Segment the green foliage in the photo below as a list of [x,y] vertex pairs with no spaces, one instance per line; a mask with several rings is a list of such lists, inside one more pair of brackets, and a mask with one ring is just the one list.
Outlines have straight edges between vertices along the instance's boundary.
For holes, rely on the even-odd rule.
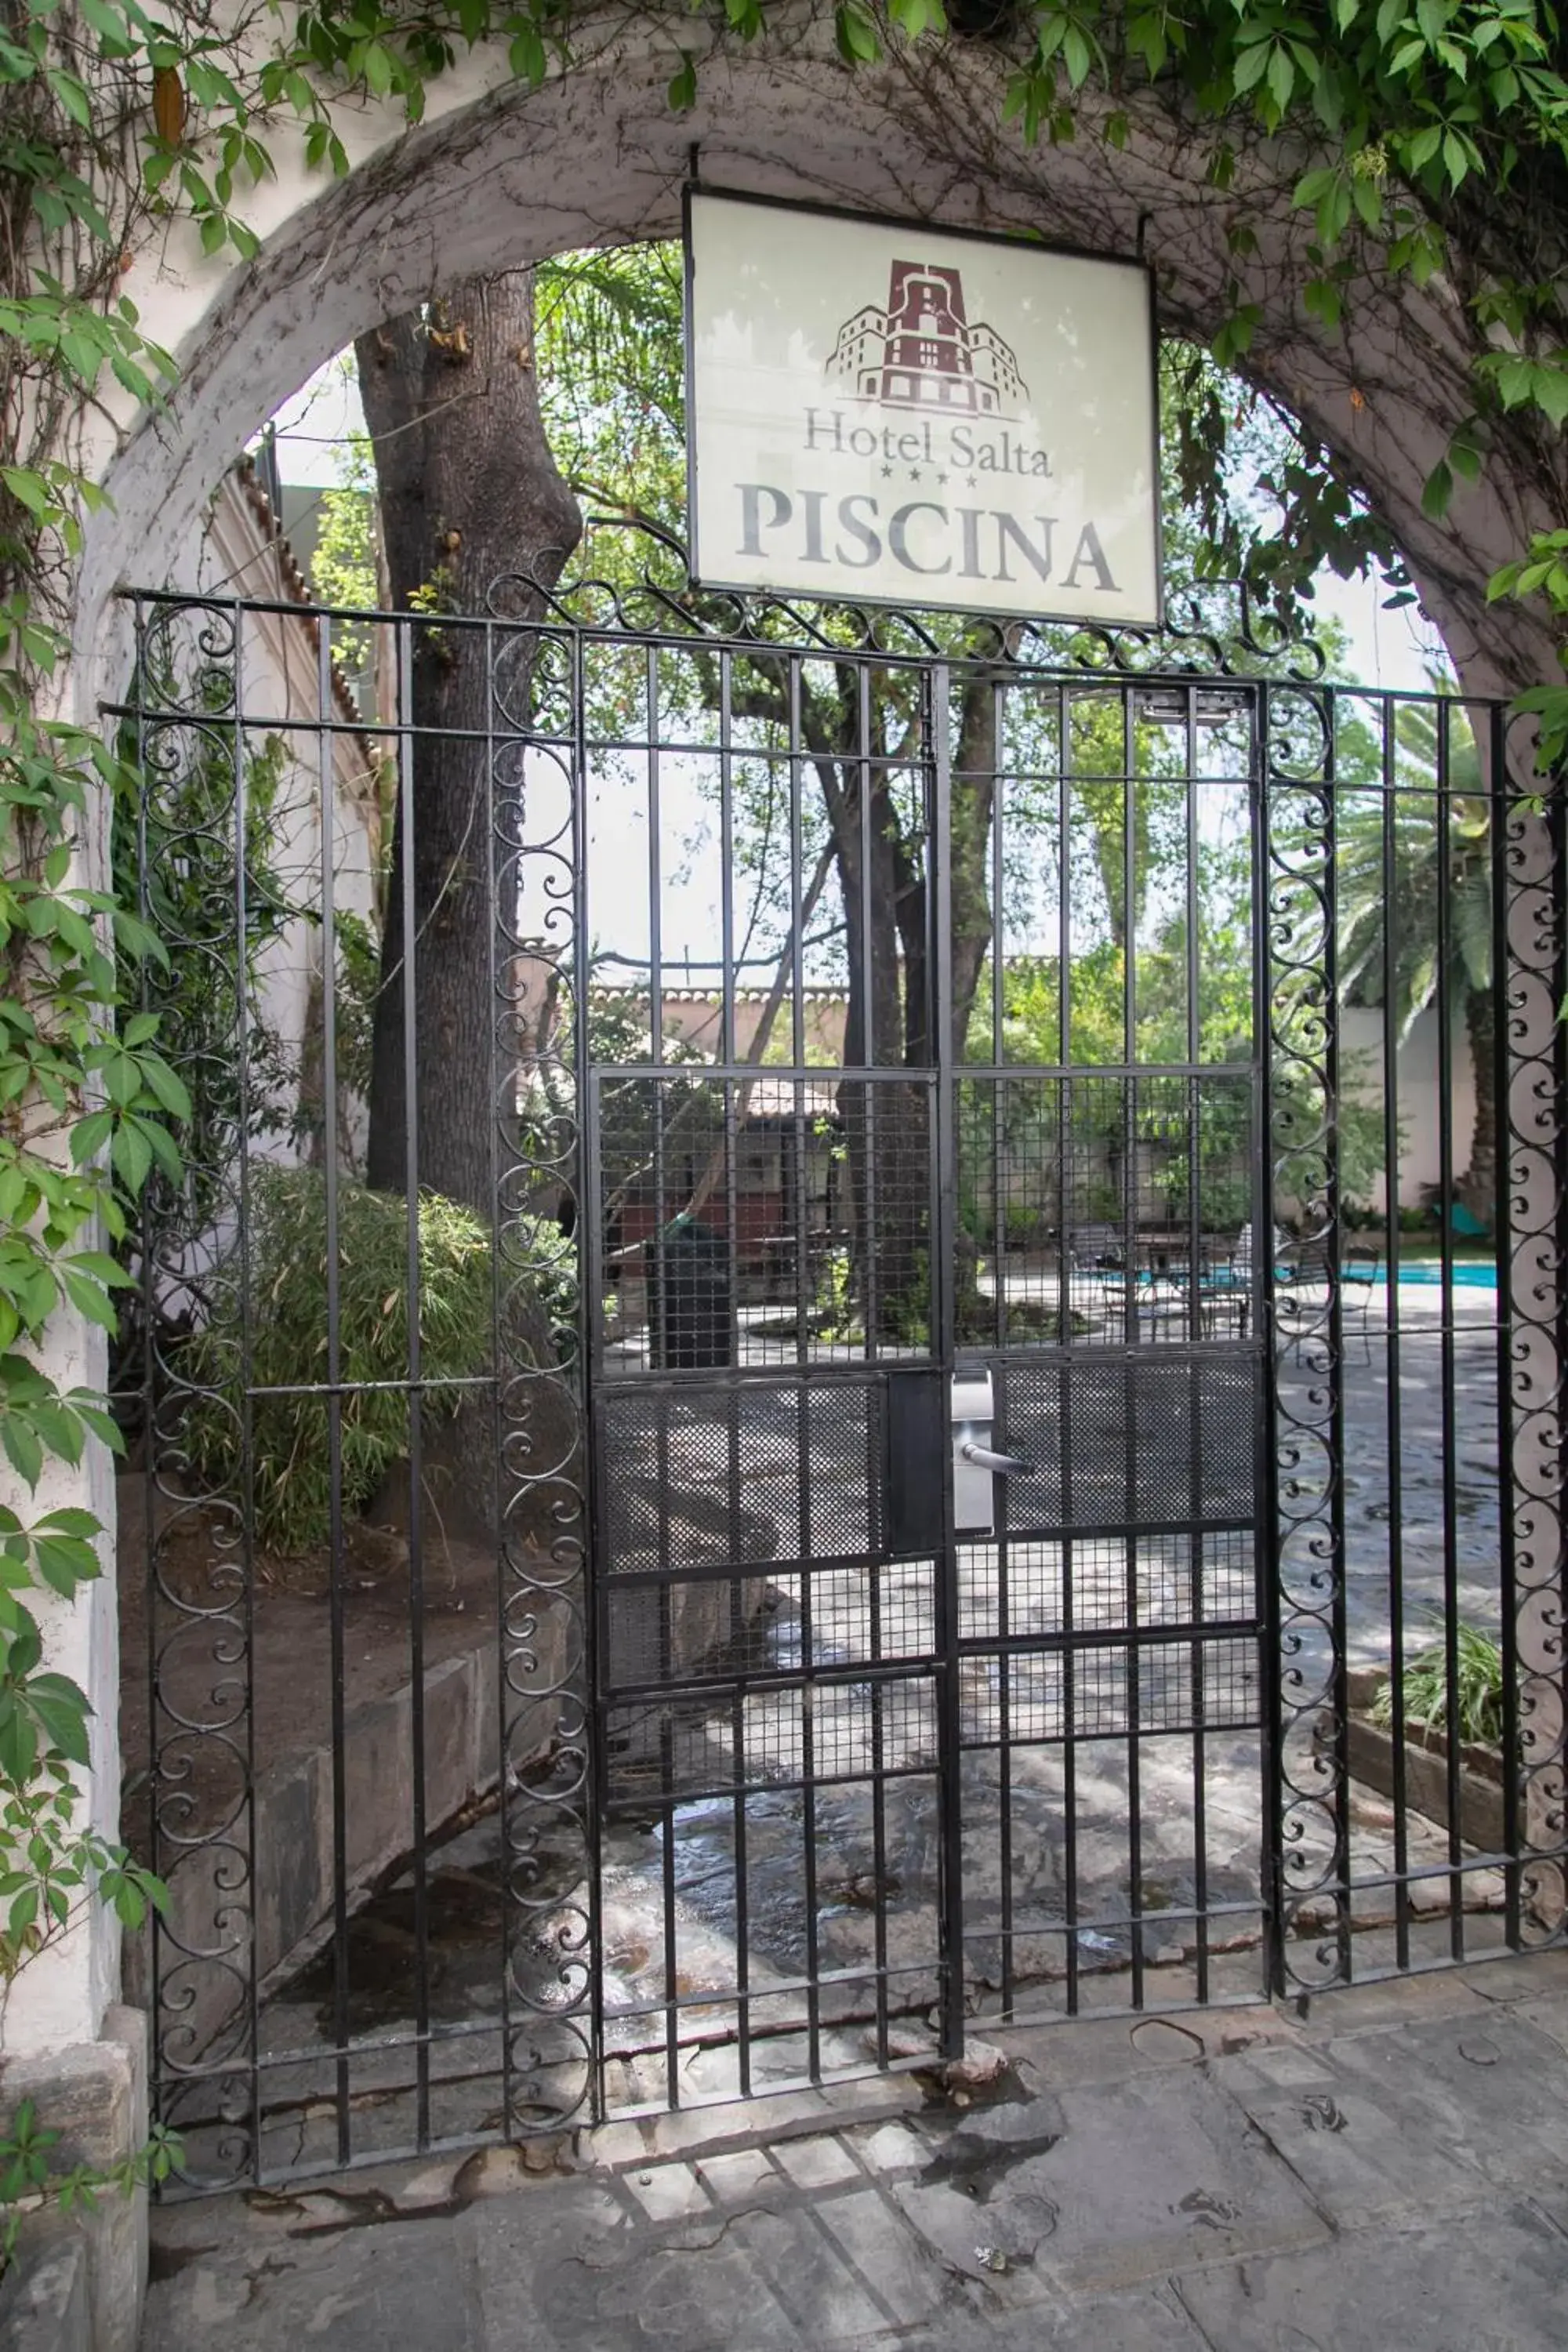
[[[1336,819],[1336,904],[1340,985],[1348,1002],[1386,1008],[1397,1042],[1403,1043],[1419,1015],[1443,995],[1456,1027],[1467,1022],[1478,1089],[1469,1165],[1489,1167],[1496,1154],[1495,1073],[1489,1003],[1492,989],[1493,852],[1490,802],[1482,791],[1479,749],[1463,706],[1440,702],[1400,704],[1394,719],[1391,792],[1382,788],[1380,746],[1369,743],[1370,776],[1365,784],[1350,761]],[[1342,1179],[1353,1193],[1366,1189],[1363,1176],[1345,1173]],[[1357,1091],[1368,1103],[1377,1092],[1376,1077]]]
[[[1454,1629],[1455,1666],[1453,1691],[1459,1739],[1465,1744],[1499,1748],[1503,1738],[1505,1687],[1502,1655],[1499,1643],[1481,1627],[1461,1619]],[[1447,1730],[1449,1723],[1449,1664],[1447,1647],[1437,1641],[1407,1664],[1403,1679],[1405,1723],[1426,1731]],[[1372,1706],[1373,1719],[1386,1727],[1394,1727],[1394,1695],[1391,1680],[1380,1685]]]
[[[141,961],[168,961],[145,927],[108,894],[81,887],[74,866],[75,825],[89,793],[128,789],[126,769],[87,731],[38,719],[32,689],[65,656],[58,635],[26,617],[25,599],[14,595],[0,656],[0,1452],[23,1486],[35,1490],[50,1458],[76,1463],[92,1435],[116,1445],[118,1434],[100,1392],[80,1383],[63,1388],[35,1360],[50,1321],[62,1304],[112,1330],[123,1273],[98,1241],[123,1238],[132,1202],[153,1166],[178,1167],[166,1122],[191,1108],[183,1086],[157,1050],[157,1021],[133,1007]],[[78,1827],[79,1772],[88,1761],[89,1702],[77,1683],[47,1668],[35,1595],[40,1591],[68,1600],[98,1572],[99,1524],[89,1512],[62,1507],[29,1518],[9,1504],[0,1510],[0,1988],[59,1934],[94,1893],[130,1920],[165,1897],[159,1881],[130,1865],[122,1850]]]
[[[252,1186],[247,1233],[206,1328],[189,1342],[182,1371],[210,1394],[194,1401],[185,1437],[194,1464],[216,1484],[235,1485],[246,1471],[240,1398],[247,1342],[250,1384],[263,1391],[335,1380],[344,1384],[341,1421],[342,1503],[347,1513],[363,1508],[409,1444],[408,1209],[401,1197],[340,1184],[337,1202],[338,1354],[329,1359],[329,1249],[325,1181],[316,1170],[275,1170],[259,1172]],[[426,1192],[418,1201],[419,1354],[426,1420],[455,1412],[464,1391],[441,1384],[460,1381],[483,1369],[491,1349],[493,1264],[489,1229],[470,1211]],[[254,1523],[259,1543],[281,1556],[297,1555],[331,1538],[331,1469],[328,1412],[317,1394],[258,1394],[250,1409]],[[533,1267],[537,1286],[549,1286],[559,1251],[541,1234]]]
[[[355,434],[336,453],[339,483],[323,493],[320,502],[317,538],[310,565],[311,589],[321,604],[352,610],[374,610],[378,604],[374,539],[375,515],[374,475],[368,436]],[[341,619],[333,624],[332,651],[345,673],[353,674],[363,669],[370,652],[370,625]]]
[[[1568,630],[1568,529],[1533,533],[1526,557],[1500,567],[1488,585],[1491,601],[1503,597],[1522,601],[1536,595],[1546,601],[1564,630]],[[1542,772],[1558,775],[1568,763],[1568,688],[1542,686],[1528,690],[1517,698],[1515,709],[1536,719],[1539,726],[1538,765]],[[1568,646],[1559,647],[1559,662],[1568,671]]]
[[[1352,1001],[1379,1005],[1384,998],[1385,933],[1392,919],[1394,950],[1393,1019],[1401,1041],[1444,985],[1457,1012],[1468,993],[1491,989],[1492,870],[1489,803],[1481,791],[1478,751],[1465,712],[1456,706],[1449,722],[1446,773],[1439,770],[1439,719],[1432,707],[1411,703],[1398,708],[1392,809],[1386,810],[1384,792],[1345,793],[1337,822],[1336,889],[1340,978]],[[1446,893],[1448,969],[1438,966],[1439,900]],[[1441,772],[1447,822],[1440,822],[1438,785]]]
[[339,1094],[367,1102],[370,1096],[375,1000],[381,985],[381,954],[378,936],[370,922],[348,910],[338,910],[335,915],[338,958],[336,991],[336,1051]]
[[535,352],[542,414],[552,453],[568,484],[611,522],[642,519],[679,532],[686,498],[684,394],[679,360],[682,344],[682,267],[679,246],[650,242],[606,252],[572,254],[538,265],[535,281]]
[[[271,734],[243,759],[245,857],[236,853],[239,759],[232,737],[233,675],[216,665],[204,673],[208,715],[230,723],[195,730],[194,757],[180,775],[160,779],[158,793],[117,805],[111,833],[111,870],[119,900],[139,904],[156,938],[181,942],[182,951],[159,982],[156,1033],[167,1055],[203,1076],[195,1099],[181,1084],[163,1106],[173,1128],[158,1127],[155,1155],[163,1184],[184,1196],[187,1229],[200,1231],[221,1195],[234,1139],[288,1129],[292,1090],[283,1046],[258,1012],[258,960],[295,918],[316,910],[293,907],[274,861],[277,804],[290,764],[283,738]],[[125,1012],[119,1025],[121,1040],[153,1022],[151,1013]],[[244,906],[244,957],[230,952],[237,907]],[[244,1028],[244,1060],[236,1047]]]
[[28,1655],[0,1681],[0,1985],[6,1986],[44,1945],[69,1927],[89,1898],[109,1903],[126,1929],[139,1929],[151,1907],[162,1908],[167,1897],[163,1884],[100,1836],[75,1824],[77,1795],[68,1767],[86,1765],[85,1726],[67,1678],[23,1667],[37,1663]]
[[0,2136],[0,2272],[11,2266],[25,2215],[41,2206],[52,2206],[65,2213],[95,2208],[99,2195],[107,2189],[126,2197],[136,2189],[164,2180],[184,2159],[181,2139],[163,2126],[155,2124],[145,2145],[109,2167],[78,2165],[57,2170],[56,2158],[62,2134],[39,2123],[35,2101],[25,2098]]

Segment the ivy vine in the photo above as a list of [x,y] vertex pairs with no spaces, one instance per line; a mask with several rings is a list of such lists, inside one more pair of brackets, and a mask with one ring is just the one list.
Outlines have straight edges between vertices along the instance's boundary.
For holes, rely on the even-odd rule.
[[[191,218],[206,250],[258,250],[238,199],[274,172],[278,140],[298,139],[310,166],[347,173],[332,109],[346,95],[395,101],[414,124],[435,81],[476,44],[500,45],[517,80],[531,88],[571,60],[570,0],[335,0],[226,11],[214,0],[167,11],[137,0],[5,0],[0,10],[0,1453],[35,1496],[50,1463],[79,1464],[89,1439],[118,1442],[101,1396],[59,1386],[39,1367],[47,1328],[63,1307],[111,1331],[122,1275],[112,1255],[151,1170],[179,1174],[175,1132],[191,1108],[138,1001],[138,971],[163,950],[119,898],[82,882],[79,853],[89,800],[138,790],[116,749],[52,714],[51,696],[68,661],[69,581],[85,517],[101,498],[81,460],[81,428],[110,376],[140,404],[156,404],[174,373],[121,289],[132,249],[159,219]],[[1227,185],[1244,138],[1299,132],[1321,159],[1293,187],[1313,232],[1300,301],[1325,331],[1337,324],[1352,272],[1373,252],[1385,277],[1428,282],[1463,238],[1472,263],[1461,289],[1477,330],[1473,409],[1426,487],[1430,512],[1484,473],[1492,435],[1510,418],[1559,445],[1568,412],[1568,315],[1552,242],[1568,222],[1568,97],[1563,26],[1551,0],[1058,0],[966,9],[951,28],[941,0],[840,0],[833,22],[846,68],[871,65],[889,43],[1000,42],[1011,61],[1004,108],[1031,139],[1070,140],[1089,122],[1114,149],[1131,138],[1134,99],[1152,91],[1199,127],[1215,184]],[[0,1510],[0,1982],[68,1925],[94,1890],[133,1922],[161,1890],[118,1851],[79,1829],[89,1714],[83,1692],[44,1666],[46,1594],[68,1603],[98,1572],[102,1528],[83,1509]],[[1256,561],[1289,589],[1355,523],[1352,500],[1309,467],[1292,487],[1294,529]],[[1547,529],[1492,578],[1493,597],[1540,600],[1568,630],[1568,530]],[[1521,699],[1538,718],[1545,763],[1568,753],[1568,686],[1543,684]],[[717,37],[747,43],[767,27],[768,0],[695,0]],[[680,38],[691,10],[651,10],[670,35],[672,108],[693,103],[700,65]],[[1237,297],[1215,356],[1243,360],[1258,320]]]

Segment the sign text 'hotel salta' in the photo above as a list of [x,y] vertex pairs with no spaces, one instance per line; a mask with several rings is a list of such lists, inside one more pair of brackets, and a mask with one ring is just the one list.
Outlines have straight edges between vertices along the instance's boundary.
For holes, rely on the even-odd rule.
[[1156,415],[1150,278],[1140,266],[1053,252],[1043,247],[691,192],[688,201],[689,400],[694,572],[703,584],[1019,616],[1153,625],[1160,619]]

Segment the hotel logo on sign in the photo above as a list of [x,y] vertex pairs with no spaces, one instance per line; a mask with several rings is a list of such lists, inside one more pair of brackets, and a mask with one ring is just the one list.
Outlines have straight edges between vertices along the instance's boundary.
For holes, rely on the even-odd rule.
[[[1147,276],[1132,265],[1095,263],[1021,245],[921,232],[784,207],[694,194],[688,198],[689,418],[693,566],[705,584],[1023,616],[1147,624],[1159,619],[1152,350]],[[866,297],[845,315],[845,284]]]
[[989,324],[967,322],[962,278],[958,268],[894,259],[886,309],[868,303],[843,322],[825,373],[829,386],[852,398],[930,411],[943,415],[1015,417],[1028,394],[1012,348]]

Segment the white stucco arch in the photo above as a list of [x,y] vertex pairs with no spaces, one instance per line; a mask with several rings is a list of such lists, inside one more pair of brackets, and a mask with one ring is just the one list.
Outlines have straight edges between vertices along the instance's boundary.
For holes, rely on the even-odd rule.
[[[202,257],[184,229],[144,245],[127,280],[149,335],[174,352],[181,375],[166,409],[102,451],[101,476],[115,506],[89,528],[81,574],[78,710],[86,717],[121,666],[106,608],[117,582],[176,579],[203,498],[246,438],[321,362],[363,329],[418,300],[438,279],[516,267],[549,252],[676,232],[692,145],[710,184],[1016,232],[1114,253],[1142,249],[1158,272],[1163,326],[1177,333],[1212,334],[1236,301],[1258,311],[1249,366],[1339,452],[1394,528],[1470,688],[1508,692],[1552,676],[1550,632],[1516,614],[1487,615],[1483,582],[1533,520],[1528,496],[1463,489],[1442,523],[1421,514],[1420,488],[1470,403],[1462,310],[1445,281],[1350,284],[1343,328],[1331,336],[1307,320],[1300,300],[1310,216],[1291,211],[1288,190],[1310,156],[1259,144],[1243,148],[1225,193],[1209,184],[1210,136],[1151,98],[1134,105],[1124,151],[1102,140],[1100,101],[1087,101],[1075,142],[1032,147],[1001,119],[1010,58],[986,43],[891,53],[880,66],[850,73],[838,59],[824,0],[805,1],[754,45],[722,45],[702,62],[695,110],[673,115],[666,85],[696,26],[587,12],[574,27],[575,60],[531,92],[510,79],[503,55],[481,48],[431,88],[428,120],[411,131],[393,107],[363,103],[339,110],[352,172],[338,182],[305,169],[290,135],[277,139],[278,173],[245,206],[262,245],[255,261]],[[1257,238],[1252,253],[1234,250],[1231,232],[1245,220]]]
[[[1116,253],[1142,249],[1158,271],[1163,326],[1204,337],[1239,302],[1259,314],[1249,364],[1342,457],[1394,527],[1471,691],[1508,693],[1554,676],[1550,629],[1520,612],[1487,614],[1484,581],[1532,526],[1554,520],[1523,463],[1458,496],[1445,521],[1421,514],[1421,486],[1470,404],[1464,312],[1448,285],[1351,283],[1343,328],[1331,334],[1307,320],[1299,299],[1311,222],[1290,208],[1289,189],[1311,155],[1244,146],[1228,190],[1209,184],[1209,139],[1163,100],[1135,99],[1124,152],[1101,138],[1102,101],[1087,100],[1075,143],[1032,148],[1001,119],[1010,58],[981,42],[907,53],[851,75],[837,58],[827,0],[803,0],[752,47],[725,46],[701,62],[695,110],[674,116],[665,95],[680,44],[702,45],[698,20],[586,9],[574,28],[574,61],[531,92],[511,81],[502,51],[480,49],[430,89],[428,120],[411,131],[393,107],[363,102],[337,110],[353,169],[339,182],[305,170],[291,133],[276,136],[278,173],[243,206],[262,244],[255,260],[202,257],[187,228],[153,222],[125,279],[148,334],[174,352],[180,378],[160,414],[97,427],[95,468],[113,504],[89,523],[78,582],[75,659],[64,705],[89,723],[124,687],[130,632],[116,586],[189,580],[203,500],[250,434],[330,354],[446,278],[514,267],[552,251],[675,232],[693,143],[709,184],[1016,232]],[[93,2037],[112,1993],[114,1930],[99,1919],[18,1989],[6,2037],[37,2047]],[[100,1710],[100,1787],[115,1782],[112,1577],[57,1627],[56,1663],[89,1684]],[[62,1318],[53,1360],[72,1378],[94,1379],[99,1338]],[[110,1519],[100,1459],[49,1500],[85,1499]],[[104,845],[83,844],[89,873],[102,873]],[[1244,221],[1257,238],[1250,252],[1231,243]]]

